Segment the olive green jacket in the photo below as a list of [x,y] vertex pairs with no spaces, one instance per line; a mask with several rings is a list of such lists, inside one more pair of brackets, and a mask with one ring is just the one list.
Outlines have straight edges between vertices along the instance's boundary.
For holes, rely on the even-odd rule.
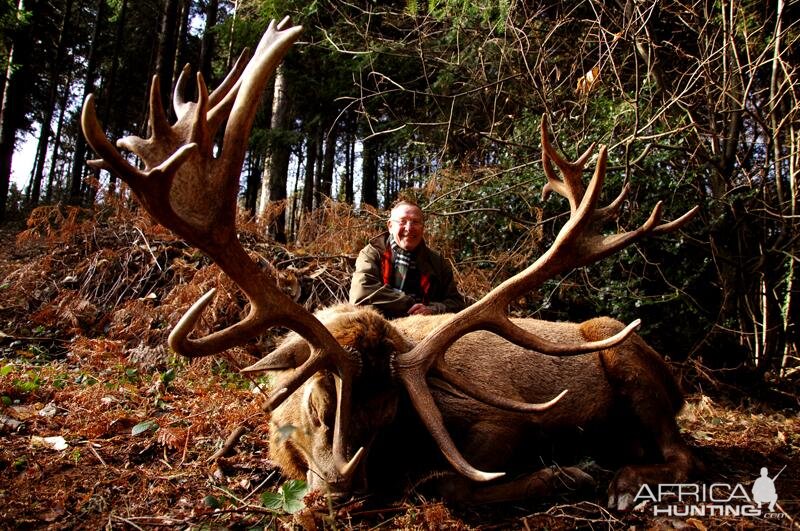
[[[384,283],[382,271],[383,257],[387,250],[389,232],[376,236],[361,250],[357,259],[349,293],[350,304],[361,305],[370,305],[390,318],[406,316],[409,309],[417,302],[413,297]],[[427,275],[430,282],[427,305],[436,313],[458,312],[465,304],[462,296],[458,291],[450,265],[437,253],[429,249],[423,241],[416,252],[416,264],[421,275]]]

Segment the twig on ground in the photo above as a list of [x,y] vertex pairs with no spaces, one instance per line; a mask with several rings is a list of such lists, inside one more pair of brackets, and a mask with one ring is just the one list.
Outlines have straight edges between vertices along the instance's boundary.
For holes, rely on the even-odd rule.
[[236,427],[226,439],[222,447],[213,454],[207,459],[207,462],[211,462],[228,454],[238,442],[241,437],[246,433],[249,428],[245,422]]

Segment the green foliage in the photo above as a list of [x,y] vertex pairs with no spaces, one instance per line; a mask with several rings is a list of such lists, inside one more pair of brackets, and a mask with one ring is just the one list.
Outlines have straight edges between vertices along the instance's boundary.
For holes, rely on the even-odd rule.
[[[708,3],[702,12],[667,3],[652,5],[652,16],[631,16],[626,10],[597,10],[597,3],[424,0],[354,4],[348,2],[280,0],[226,4],[209,32],[216,40],[211,87],[227,72],[229,58],[256,44],[269,20],[289,15],[306,30],[285,60],[290,122],[282,131],[270,131],[269,88],[248,145],[254,167],[282,149],[300,178],[317,176],[308,155],[324,155],[324,138],[333,134],[336,179],[351,171],[357,196],[377,183],[378,204],[389,205],[398,194],[413,195],[428,209],[432,242],[445,248],[466,273],[484,277],[488,288],[529,264],[549,245],[563,221],[564,200],[537,198],[545,179],[539,161],[539,119],[550,117],[558,147],[571,159],[595,141],[610,146],[605,203],[627,182],[631,187],[627,210],[608,233],[640,226],[658,200],[664,200],[664,218],[671,219],[699,203],[703,212],[684,237],[671,236],[647,242],[583,271],[553,281],[520,303],[518,311],[571,320],[605,312],[617,317],[644,316],[646,333],[675,342],[665,350],[676,357],[714,342],[708,331],[736,330],[727,339],[751,351],[759,337],[773,364],[792,337],[788,316],[797,313],[790,296],[796,292],[797,223],[788,163],[774,163],[775,156],[787,161],[796,149],[791,131],[798,112],[791,68],[797,29],[797,6],[785,5],[783,36],[774,35],[777,11],[774,5]],[[36,12],[18,18],[15,1],[0,1],[0,32],[7,47],[21,23],[36,36],[27,122],[44,117],[51,77],[67,102],[80,98],[96,18],[100,26],[98,110],[111,137],[146,131],[147,93],[162,14],[158,2],[130,3],[124,19],[121,0],[109,0],[104,18],[95,16],[96,1],[77,0],[68,29],[69,50],[61,64],[54,64],[63,2],[42,3]],[[180,62],[199,63],[201,30],[198,25],[181,44]],[[61,140],[68,154],[79,135],[76,116],[67,108]],[[13,186],[8,208],[18,210],[26,204],[24,192]],[[248,384],[221,365],[214,370],[237,388]],[[582,92],[575,87],[595,67],[600,79]],[[773,46],[781,44],[781,65],[773,87]],[[53,356],[46,346],[28,348],[36,360]],[[203,17],[203,3],[192,2],[192,17]],[[678,335],[666,329],[677,320],[683,324]],[[364,165],[365,144],[373,158]]]
[[212,374],[216,377],[225,382],[227,386],[232,388],[247,389],[249,388],[250,381],[239,373],[237,369],[233,369],[229,368],[228,363],[223,359],[214,359],[212,367]]
[[292,514],[297,512],[305,508],[304,497],[309,492],[309,487],[305,481],[299,480],[287,480],[275,493],[269,492],[263,493],[261,499],[263,506],[274,511]]
[[153,431],[157,430],[159,426],[157,422],[153,420],[146,420],[135,425],[131,430],[131,435],[134,436],[140,435],[149,431]]

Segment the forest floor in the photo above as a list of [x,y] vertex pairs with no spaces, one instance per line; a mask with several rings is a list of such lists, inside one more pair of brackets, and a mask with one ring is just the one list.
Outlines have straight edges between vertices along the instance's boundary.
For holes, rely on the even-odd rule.
[[[699,487],[718,485],[716,494],[735,488],[729,511],[742,509],[762,466],[776,479],[778,505],[773,513],[745,517],[726,514],[684,515],[695,505],[690,498],[663,497],[660,503],[643,502],[624,514],[605,510],[604,489],[526,503],[487,507],[448,505],[412,490],[392,501],[364,498],[333,505],[322,493],[305,493],[301,486],[284,480],[269,455],[267,414],[260,410],[258,397],[269,385],[268,379],[244,380],[236,370],[251,359],[252,352],[240,349],[224,357],[188,362],[169,354],[163,346],[169,323],[202,291],[225,278],[194,251],[148,224],[134,218],[102,223],[51,210],[25,232],[7,228],[0,231],[0,503],[0,529],[183,529],[187,528],[424,529],[790,529],[800,529],[800,409],[796,390],[774,386],[732,387],[697,366],[685,364],[675,369],[691,376],[687,404],[679,419],[683,435],[708,467]],[[294,269],[283,277],[287,288],[323,304],[342,296],[339,286],[349,273],[340,254],[326,259],[279,249],[277,255]],[[209,461],[231,431],[244,422],[254,427],[241,438],[232,456]],[[234,297],[215,302],[207,313],[222,321],[236,319]],[[596,467],[599,483],[606,485],[614,472]],[[248,247],[259,258],[265,244],[257,243]],[[269,348],[268,337],[258,347]]]

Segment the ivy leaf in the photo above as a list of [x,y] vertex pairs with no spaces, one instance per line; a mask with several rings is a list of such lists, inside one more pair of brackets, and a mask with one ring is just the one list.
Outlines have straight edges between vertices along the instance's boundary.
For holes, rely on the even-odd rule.
[[152,429],[157,429],[158,425],[155,421],[151,420],[147,420],[139,423],[132,428],[131,433],[132,436],[136,436],[146,432]]
[[279,511],[291,514],[295,513],[305,508],[305,504],[303,500],[309,489],[307,482],[300,480],[289,480],[280,487],[277,492],[264,492],[261,497],[262,505],[266,508],[275,511]]
[[283,484],[281,488],[284,498],[284,510],[288,513],[292,514],[305,508],[304,498],[309,490],[309,486],[305,481],[299,480],[290,480]]
[[278,511],[282,510],[283,504],[283,498],[280,493],[264,492],[261,497],[262,505],[266,508],[271,510]]

